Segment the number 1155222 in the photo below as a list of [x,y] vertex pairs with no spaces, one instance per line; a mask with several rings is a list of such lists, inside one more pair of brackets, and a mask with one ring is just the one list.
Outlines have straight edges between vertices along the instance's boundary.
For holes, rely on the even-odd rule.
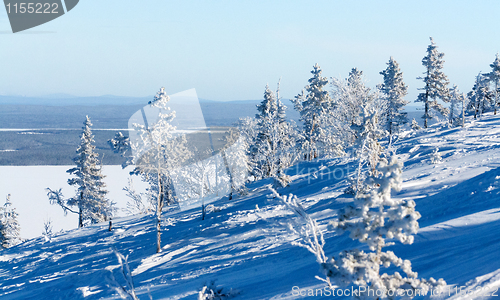
[[14,13],[15,14],[26,14],[24,13],[33,14],[55,14],[59,13],[58,7],[58,3],[16,3],[12,4],[7,2],[6,6],[8,14]]

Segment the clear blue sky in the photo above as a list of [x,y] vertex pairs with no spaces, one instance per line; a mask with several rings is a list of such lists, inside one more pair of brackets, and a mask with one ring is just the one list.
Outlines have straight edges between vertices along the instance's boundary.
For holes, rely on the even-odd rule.
[[12,34],[5,10],[0,8],[0,95],[16,95],[37,96],[60,93],[82,96],[93,96],[109,94],[124,96],[151,96],[163,85],[170,94],[195,87],[200,98],[218,100],[261,99],[266,82],[274,86],[282,76],[282,97],[289,98],[297,94],[307,82],[313,65],[319,62],[325,76],[346,77],[353,66],[364,71],[368,85],[373,87],[383,79],[378,73],[386,67],[386,63],[391,55],[399,62],[409,89],[408,100],[414,100],[422,83],[415,78],[423,72],[421,60],[429,43],[429,36],[433,36],[441,51],[445,53],[445,74],[465,92],[471,88],[476,74],[480,71],[486,72],[500,48],[500,1],[268,1],[248,1],[82,0],[73,10],[60,18],[22,33]]

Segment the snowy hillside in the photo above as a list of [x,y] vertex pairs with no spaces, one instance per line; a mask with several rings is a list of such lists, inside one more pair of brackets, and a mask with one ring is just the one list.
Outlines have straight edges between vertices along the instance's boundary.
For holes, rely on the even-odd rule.
[[[136,292],[140,299],[196,299],[198,292],[212,281],[237,299],[299,299],[297,290],[305,295],[312,289],[321,289],[325,285],[313,277],[321,274],[314,256],[305,249],[291,244],[298,237],[287,229],[293,214],[268,190],[273,181],[267,179],[247,185],[250,194],[229,201],[227,197],[213,203],[212,211],[202,221],[200,208],[184,211],[164,213],[162,242],[163,252],[155,254],[156,235],[153,217],[144,215],[115,219],[112,231],[108,231],[108,224],[101,224],[55,234],[49,242],[41,236],[0,252],[0,299],[121,299],[112,286],[117,283],[125,287],[126,283],[120,272],[120,266],[112,248],[128,256]],[[414,270],[423,278],[444,278],[452,292],[443,298],[466,299],[491,299],[474,295],[454,295],[455,287],[483,288],[497,296],[500,280],[500,117],[488,114],[478,121],[470,120],[466,127],[449,129],[446,125],[436,124],[425,130],[404,133],[394,145],[397,155],[404,161],[403,188],[394,197],[414,200],[422,217],[419,221],[421,228],[412,245],[397,244],[388,248],[402,258],[411,260]],[[302,163],[287,170],[292,180],[290,186],[277,191],[282,194],[296,194],[309,214],[317,220],[325,235],[327,255],[337,254],[344,249],[364,246],[350,239],[346,234],[338,236],[328,230],[327,225],[337,211],[353,199],[342,192],[347,187],[346,174],[354,170],[354,163],[340,159],[325,161]],[[436,147],[442,159],[440,163],[431,163]]]

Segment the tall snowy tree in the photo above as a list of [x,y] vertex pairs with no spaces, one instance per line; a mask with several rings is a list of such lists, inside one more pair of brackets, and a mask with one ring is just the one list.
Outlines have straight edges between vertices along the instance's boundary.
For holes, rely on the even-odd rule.
[[254,173],[257,178],[265,178],[274,176],[277,172],[277,162],[276,157],[279,145],[279,132],[278,107],[274,92],[266,85],[264,96],[264,100],[257,107],[258,113],[256,117],[258,129],[258,133],[256,138],[253,156],[255,162]]
[[307,95],[303,92],[295,97],[293,100],[295,108],[300,114],[300,119],[303,123],[303,130],[302,132],[303,138],[300,142],[301,150],[305,153],[304,158],[307,160],[311,160],[320,156],[320,152],[328,148],[338,150],[338,154],[341,154],[341,150],[340,143],[328,129],[331,120],[333,107],[333,101],[325,87],[328,83],[328,78],[320,76],[322,72],[320,67],[317,63],[311,72],[314,75],[308,80],[309,84],[305,88]]
[[448,116],[448,109],[438,102],[438,98],[447,103],[451,100],[450,99],[448,86],[449,82],[447,76],[442,71],[444,60],[443,61],[444,53],[438,52],[437,47],[432,37],[430,39],[431,43],[427,48],[427,55],[422,60],[422,65],[427,69],[424,73],[425,77],[419,77],[416,79],[422,79],[426,87],[419,89],[425,91],[418,95],[416,102],[424,102],[424,114],[422,118],[424,119],[424,127],[428,128],[428,120],[435,118],[431,111],[432,110],[436,110],[443,116]]
[[383,149],[378,140],[384,136],[384,130],[381,129],[379,125],[379,111],[373,107],[365,107],[363,113],[360,114],[362,120],[359,125],[354,123],[351,127],[356,137],[356,141],[354,147],[358,164],[354,178],[352,180],[352,186],[345,191],[347,192],[356,195],[364,191],[363,183],[366,177],[375,173],[375,169],[380,159]]
[[494,61],[490,66],[492,69],[492,71],[486,75],[494,87],[494,95],[495,99],[494,104],[494,113],[496,116],[497,112],[497,107],[499,103],[500,83],[500,57],[498,53],[497,53]]
[[364,110],[369,107],[377,107],[378,110],[385,111],[385,108],[380,106],[379,96],[371,91],[370,88],[366,87],[363,81],[363,72],[354,67],[349,74],[349,77],[345,80],[334,78],[332,78],[333,94],[335,109],[333,113],[334,117],[338,119],[338,129],[335,131],[341,136],[340,139],[348,146],[352,146],[356,141],[357,137],[352,128],[353,125],[362,125]]
[[171,123],[175,116],[175,111],[170,111],[168,104],[170,98],[162,87],[149,104],[153,108],[157,108],[157,115],[156,122],[144,124],[134,124],[136,130],[140,139],[136,141],[129,141],[130,145],[133,151],[133,155],[130,162],[136,166],[133,173],[141,175],[144,181],[149,184],[147,191],[155,209],[155,223],[157,234],[157,240],[156,249],[157,253],[161,252],[161,223],[163,208],[167,205],[174,205],[176,202],[175,192],[172,179],[172,172],[178,168],[192,156],[192,152],[188,149],[185,135],[174,136],[175,127]]
[[98,153],[95,152],[94,137],[91,130],[92,124],[89,117],[86,116],[81,137],[80,145],[77,149],[75,158],[73,159],[76,164],[76,168],[71,168],[66,172],[76,177],[68,179],[68,184],[76,187],[77,191],[75,196],[65,200],[62,195],[61,190],[55,191],[48,189],[48,196],[51,204],[57,204],[61,206],[65,213],[70,212],[78,214],[79,218],[78,227],[82,227],[87,223],[93,224],[109,220],[112,216],[113,210],[112,206],[113,204],[110,200],[106,198],[107,190],[104,181],[105,175],[102,174],[102,164],[98,157]]
[[449,122],[451,126],[455,126],[460,124],[461,122],[460,120],[460,116],[462,112],[462,107],[464,103],[464,95],[461,93],[456,85],[454,85],[450,90],[450,98],[451,100],[449,118]]
[[20,226],[18,220],[18,214],[16,211],[15,207],[13,207],[10,199],[11,195],[10,194],[6,196],[6,201],[3,207],[0,207],[0,249],[8,248],[16,245],[22,242],[20,235]]
[[399,68],[399,64],[391,57],[387,65],[388,65],[386,69],[380,73],[384,78],[384,82],[380,87],[380,88],[384,95],[387,102],[387,113],[386,111],[387,130],[391,136],[393,134],[398,132],[400,126],[408,122],[406,112],[403,112],[404,106],[409,103],[404,98],[407,94],[407,87],[403,81],[403,74]]
[[488,76],[487,78],[483,73],[479,73],[476,77],[475,83],[471,91],[467,95],[469,99],[468,111],[474,113],[474,119],[479,117],[490,109],[492,105],[491,100],[494,98],[489,88]]
[[254,175],[258,178],[262,178],[271,177],[284,179],[282,174],[283,170],[290,166],[293,160],[293,149],[295,145],[294,132],[293,125],[286,121],[286,116],[285,112],[286,108],[279,98],[279,83],[276,96],[267,84],[264,94],[264,100],[257,107],[259,113],[256,116],[258,129],[258,133],[256,138],[253,156],[254,160]]

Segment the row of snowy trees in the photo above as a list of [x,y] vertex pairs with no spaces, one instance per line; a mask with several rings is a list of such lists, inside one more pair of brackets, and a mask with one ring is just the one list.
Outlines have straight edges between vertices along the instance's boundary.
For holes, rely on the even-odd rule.
[[230,200],[236,193],[244,193],[244,188],[248,166],[246,153],[248,146],[236,130],[229,130],[223,138],[224,146],[219,149],[197,149],[198,144],[190,144],[185,135],[178,132],[172,122],[176,116],[176,112],[170,110],[169,105],[170,98],[162,87],[153,100],[148,103],[148,111],[152,113],[151,118],[141,123],[133,123],[136,139],[130,139],[119,132],[109,142],[113,149],[128,159],[122,166],[134,165],[132,174],[140,176],[142,180],[148,184],[145,195],[136,193],[131,185],[125,189],[132,200],[130,207],[132,211],[142,213],[153,213],[154,217],[157,236],[156,251],[161,252],[162,213],[165,207],[174,207],[179,205],[179,199],[187,200],[192,199],[202,201],[202,217],[205,213],[205,198],[209,196],[223,197],[228,192]]
[[[398,63],[391,57],[385,70],[380,73],[383,77],[383,83],[374,91],[364,85],[363,72],[353,68],[347,79],[332,78],[331,81],[322,76],[322,71],[317,63],[311,71],[312,75],[303,91],[292,100],[294,107],[300,114],[301,129],[292,121],[286,120],[286,109],[279,96],[279,83],[276,94],[266,85],[263,101],[257,107],[258,113],[254,119],[249,118],[241,119],[238,126],[249,147],[247,153],[251,173],[255,179],[271,177],[283,186],[288,185],[289,179],[284,170],[300,160],[312,160],[318,158],[338,157],[344,155],[348,149],[357,149],[364,158],[366,152],[379,152],[378,139],[387,135],[391,136],[396,135],[404,124],[408,122],[404,108],[408,102],[404,98],[407,92]],[[377,159],[367,159],[372,166],[376,165]],[[327,90],[329,83],[332,87],[331,93]]]
[[[223,138],[224,144],[220,149],[197,150],[195,145],[189,144],[185,134],[179,134],[172,124],[176,113],[170,110],[168,104],[170,98],[162,87],[146,108],[155,115],[148,122],[134,124],[135,139],[131,139],[119,132],[109,142],[112,149],[126,158],[123,167],[134,165],[130,175],[137,175],[147,184],[146,193],[136,193],[131,180],[128,187],[123,188],[131,199],[127,206],[130,213],[153,213],[157,235],[156,251],[161,252],[162,213],[165,207],[176,207],[180,199],[190,199],[201,200],[210,195],[224,196],[227,192],[230,198],[239,193],[245,193],[245,183],[247,179],[248,165],[246,152],[250,147],[236,129],[229,130]],[[74,176],[68,180],[68,184],[76,187],[76,195],[66,199],[62,194],[62,189],[54,190],[47,188],[50,203],[61,206],[65,214],[69,212],[79,215],[78,227],[106,221],[110,221],[115,210],[114,205],[106,196],[107,192],[102,171],[102,163],[95,151],[95,143],[91,128],[92,124],[88,115],[84,123],[80,142],[74,162],[77,165],[66,172]],[[281,149],[282,145],[270,144],[269,151]],[[268,172],[281,172],[273,169],[273,165],[267,165]],[[274,132],[270,129],[271,139],[282,141],[282,137],[273,139]],[[261,127],[267,126],[262,122]]]
[[[498,54],[492,64],[490,64],[491,72],[487,73],[480,73],[476,76],[476,80],[472,89],[466,96],[459,91],[455,84],[452,88],[448,88],[449,80],[442,70],[444,62],[444,53],[438,51],[434,40],[430,37],[431,43],[427,49],[427,55],[423,58],[422,63],[426,70],[423,77],[418,78],[423,80],[425,85],[418,97],[416,101],[424,103],[424,127],[427,128],[429,120],[435,117],[431,111],[435,111],[448,118],[451,125],[463,125],[465,113],[465,109],[476,118],[485,112],[492,111],[496,114],[499,101],[498,97],[500,90],[500,58]],[[440,100],[444,103],[450,103],[449,109],[437,101]]]
[[[405,99],[409,89],[403,79],[403,74],[396,60],[392,56],[387,63],[387,68],[379,73],[383,76],[383,82],[373,90],[365,85],[362,71],[353,68],[346,79],[323,77],[321,68],[316,64],[311,72],[312,76],[303,90],[292,100],[294,107],[300,114],[301,129],[292,121],[286,121],[286,109],[279,96],[279,84],[276,93],[266,86],[262,103],[257,106],[258,113],[254,119],[248,118],[240,120],[238,126],[249,148],[247,152],[251,173],[255,179],[273,177],[283,185],[287,185],[287,176],[282,171],[298,160],[310,160],[321,157],[335,157],[344,155],[346,151],[352,150],[363,160],[374,169],[378,161],[374,158],[381,150],[377,140],[387,136],[390,143],[408,121],[407,114],[404,110],[409,101]],[[418,78],[425,82],[415,102],[422,102],[424,106],[423,122],[426,129],[430,121],[436,117],[435,112],[448,119],[451,126],[464,125],[464,118],[467,113],[478,115],[490,110],[497,112],[500,77],[500,59],[498,55],[491,65],[492,72],[478,75],[474,89],[466,95],[460,92],[457,86],[449,87],[449,80],[443,71],[444,53],[439,52],[434,41],[431,37],[426,56],[422,60],[422,64],[425,68],[424,76]],[[414,118],[410,126],[414,129],[421,129]],[[331,90],[327,91],[330,84]]]

